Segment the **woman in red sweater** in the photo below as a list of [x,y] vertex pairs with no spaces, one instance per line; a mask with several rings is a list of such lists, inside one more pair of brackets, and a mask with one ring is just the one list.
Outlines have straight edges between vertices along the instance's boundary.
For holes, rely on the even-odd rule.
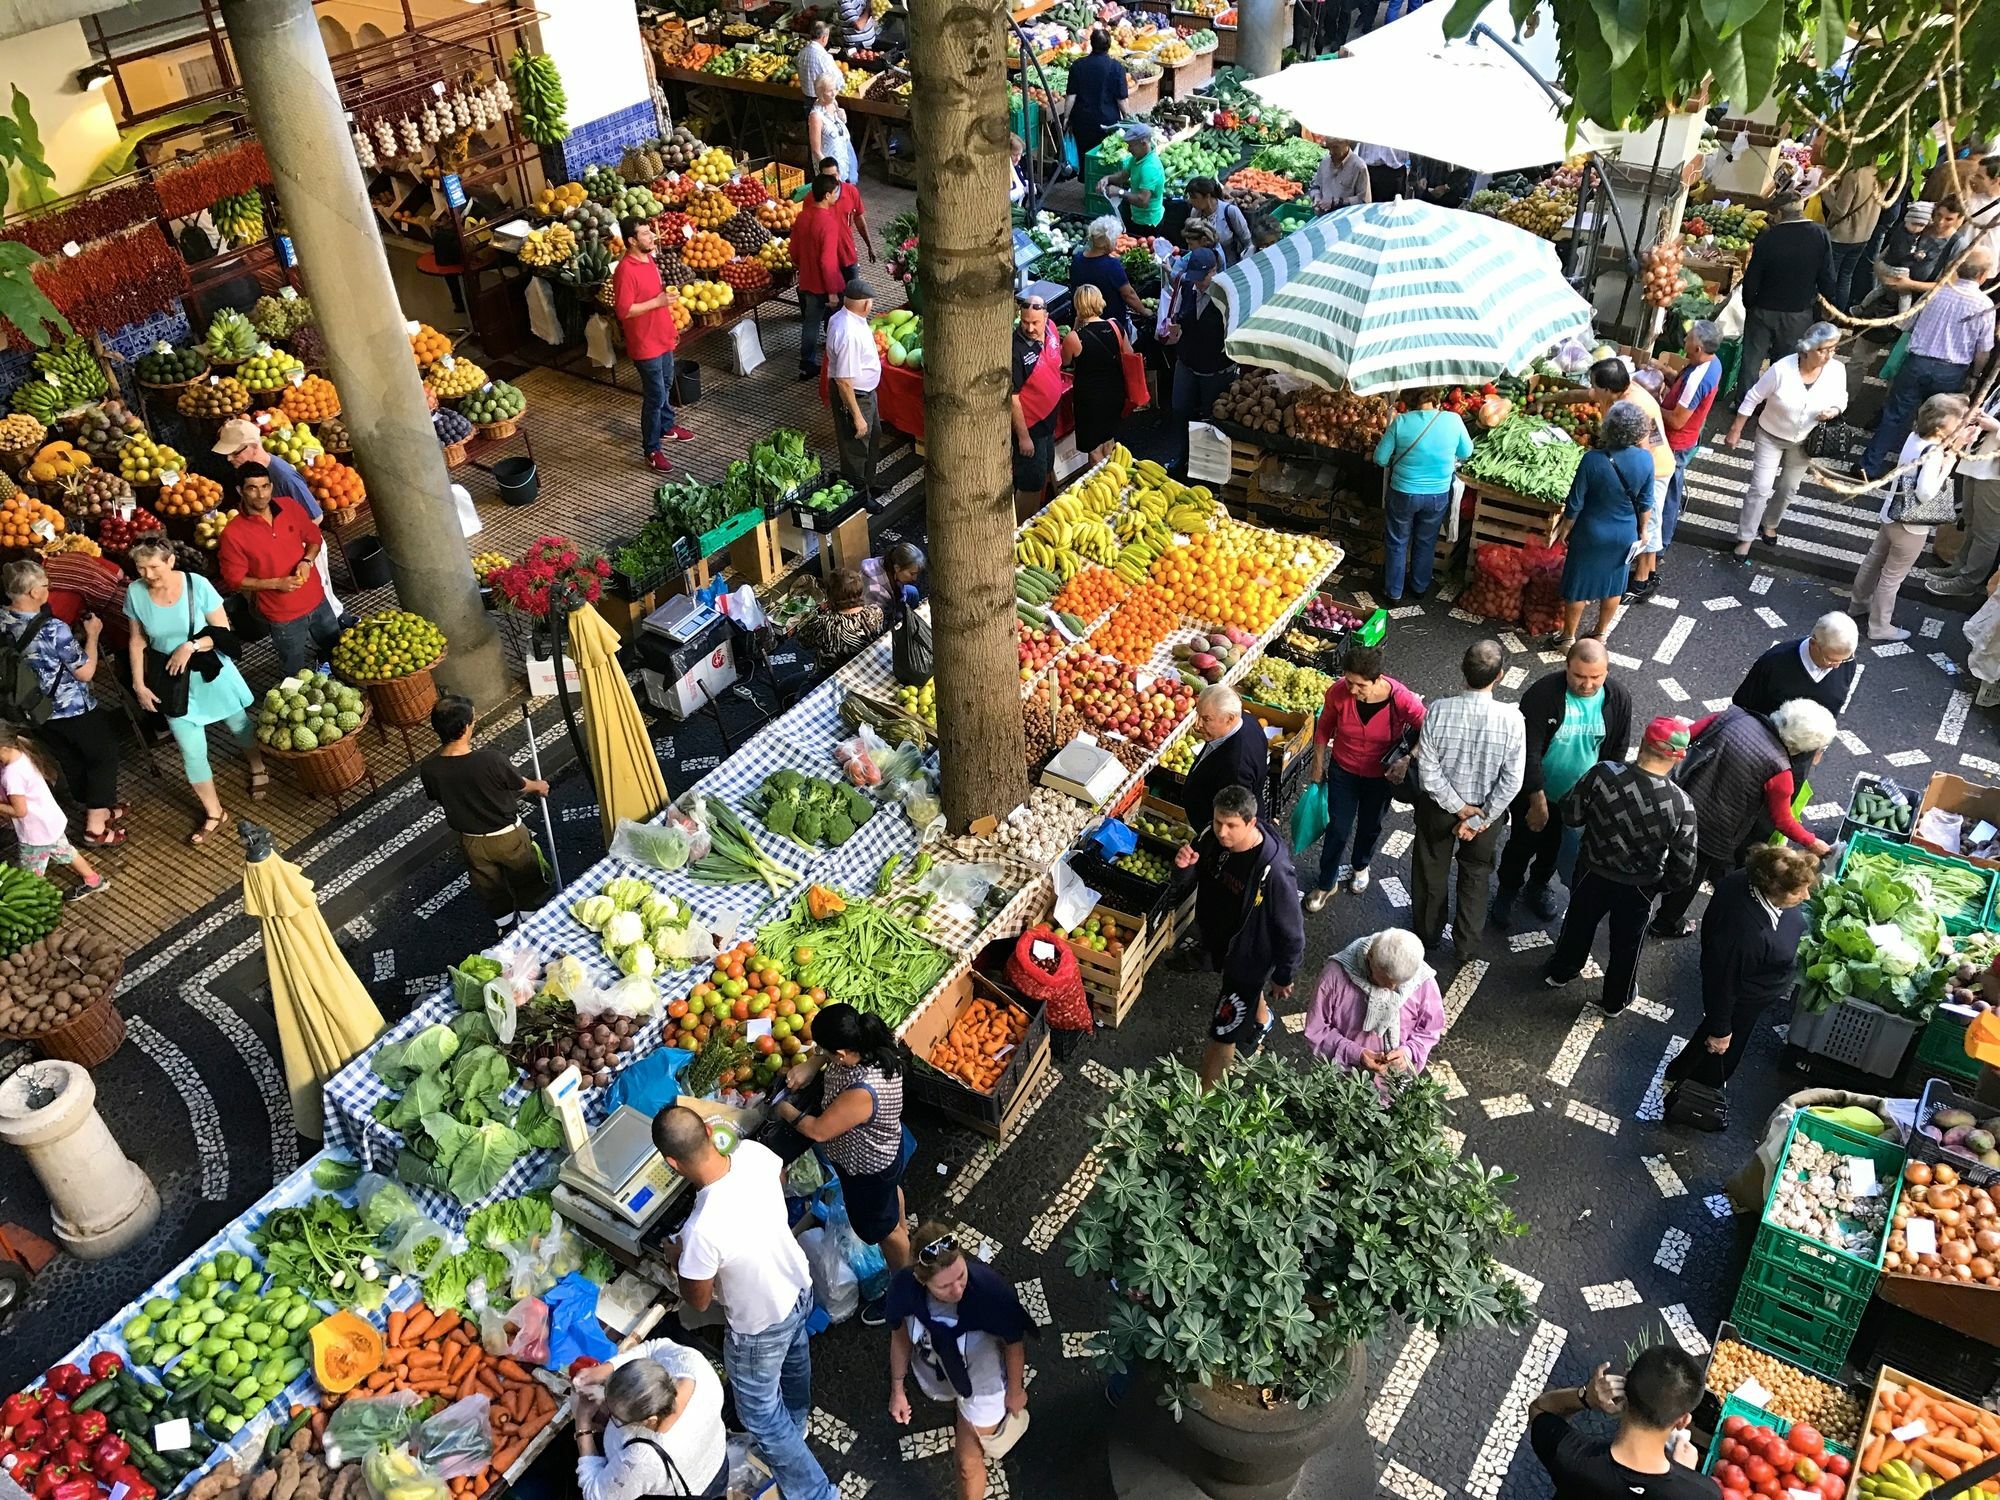
[[[1404,684],[1382,672],[1383,648],[1352,643],[1342,655],[1342,676],[1328,688],[1315,728],[1312,774],[1315,780],[1325,777],[1329,812],[1316,887],[1303,903],[1311,914],[1322,910],[1342,880],[1357,894],[1369,884],[1368,866],[1390,801],[1391,784],[1382,767],[1385,756],[1408,728],[1421,724],[1426,713],[1422,700]],[[1354,839],[1349,863],[1342,862],[1351,832]]]

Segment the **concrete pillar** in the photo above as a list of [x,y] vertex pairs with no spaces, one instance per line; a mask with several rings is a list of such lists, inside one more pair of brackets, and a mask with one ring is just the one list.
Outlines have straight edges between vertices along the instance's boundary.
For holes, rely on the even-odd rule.
[[507,682],[498,636],[480,601],[442,455],[431,424],[403,317],[310,0],[223,0],[222,15],[258,135],[262,142],[329,353],[331,370],[402,606],[436,622],[451,648],[437,675],[450,687],[489,707],[506,694]]
[[[113,1256],[143,1237],[157,1219],[160,1205],[154,1184],[124,1153],[94,1107],[94,1083],[88,1070],[74,1063],[51,1060],[20,1069],[0,1087],[0,1141],[21,1151],[50,1198],[54,1231],[67,1250],[84,1260]],[[37,1089],[45,1083],[56,1092],[44,1102]]]
[[1240,0],[1238,11],[1237,65],[1245,69],[1253,79],[1278,73],[1282,66],[1284,48],[1292,41],[1284,29],[1289,12],[1283,0]]

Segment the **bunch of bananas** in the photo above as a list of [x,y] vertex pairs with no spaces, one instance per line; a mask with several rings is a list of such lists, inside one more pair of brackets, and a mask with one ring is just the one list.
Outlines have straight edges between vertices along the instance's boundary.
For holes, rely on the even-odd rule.
[[0,952],[9,954],[54,929],[63,903],[61,894],[53,882],[11,864],[0,867]]
[[210,215],[216,227],[231,247],[243,247],[262,239],[265,233],[261,196],[256,191],[225,195],[211,206]]
[[576,234],[565,224],[555,223],[545,227],[531,230],[524,239],[518,254],[522,263],[531,266],[552,266],[567,262],[575,253],[577,246]]
[[1091,515],[1074,494],[1065,494],[1052,503],[1023,533],[1016,545],[1016,561],[1053,571],[1065,582],[1090,561],[1109,565],[1117,559],[1121,546],[1111,527],[1102,517]]
[[88,341],[80,338],[63,338],[33,357],[34,374],[14,391],[10,404],[13,411],[34,418],[46,426],[57,415],[101,396],[108,390],[108,381]]
[[566,120],[567,98],[557,67],[550,57],[520,49],[511,56],[509,65],[516,106],[516,117],[523,134],[540,147],[560,145],[569,133]]

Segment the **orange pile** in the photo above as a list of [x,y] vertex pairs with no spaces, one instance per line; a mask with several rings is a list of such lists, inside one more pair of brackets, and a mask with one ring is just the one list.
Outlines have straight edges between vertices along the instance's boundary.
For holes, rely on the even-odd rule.
[[790,231],[800,211],[800,204],[786,200],[769,199],[755,208],[755,216],[767,229],[775,231]]
[[173,484],[162,488],[154,505],[155,512],[164,516],[198,516],[215,507],[223,498],[222,486],[216,481],[197,473],[185,473]]
[[686,241],[681,257],[688,266],[699,269],[715,269],[725,266],[735,255],[733,247],[719,235],[704,231]]
[[326,511],[338,511],[353,508],[366,500],[365,486],[358,471],[340,462],[328,454],[323,453],[301,472],[309,489]]
[[38,547],[39,541],[32,529],[38,521],[47,521],[58,535],[66,529],[65,519],[57,510],[18,491],[0,503],[0,547],[28,549]]
[[1012,1006],[1003,1006],[983,997],[972,1001],[933,1048],[928,1059],[931,1065],[960,1079],[979,1092],[990,1092],[1000,1081],[1006,1070],[1008,1058],[1026,1035],[1029,1023],[1026,1013]]
[[1115,572],[1100,566],[1092,566],[1079,573],[1065,584],[1050,601],[1051,608],[1074,614],[1086,621],[1092,620],[1112,606],[1123,601],[1129,593],[1129,586]]
[[1232,625],[1258,635],[1273,625],[1304,589],[1308,576],[1304,569],[1262,554],[1253,528],[1231,527],[1222,532],[1196,534],[1186,546],[1171,549],[1154,561],[1151,578],[1183,613],[1213,625]]
[[419,366],[428,366],[450,352],[452,347],[450,339],[428,324],[420,324],[417,332],[410,336],[414,356]]
[[678,299],[668,305],[670,314],[676,330],[684,332],[692,326],[692,315]]
[[1180,625],[1180,613],[1165,593],[1150,583],[1137,587],[1091,637],[1091,645],[1134,666],[1145,664],[1166,635]]
[[310,374],[299,385],[287,387],[280,396],[279,409],[291,422],[320,422],[337,415],[341,409],[339,396],[332,382],[320,376]]

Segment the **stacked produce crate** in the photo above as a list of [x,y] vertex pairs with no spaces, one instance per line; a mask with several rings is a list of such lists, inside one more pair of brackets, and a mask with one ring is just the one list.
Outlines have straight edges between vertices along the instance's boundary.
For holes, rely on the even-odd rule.
[[1761,1224],[1730,1317],[1737,1329],[1751,1341],[1817,1372],[1838,1374],[1880,1275],[1888,1228],[1888,1214],[1903,1161],[1901,1148],[1802,1109],[1794,1116],[1764,1208]]

